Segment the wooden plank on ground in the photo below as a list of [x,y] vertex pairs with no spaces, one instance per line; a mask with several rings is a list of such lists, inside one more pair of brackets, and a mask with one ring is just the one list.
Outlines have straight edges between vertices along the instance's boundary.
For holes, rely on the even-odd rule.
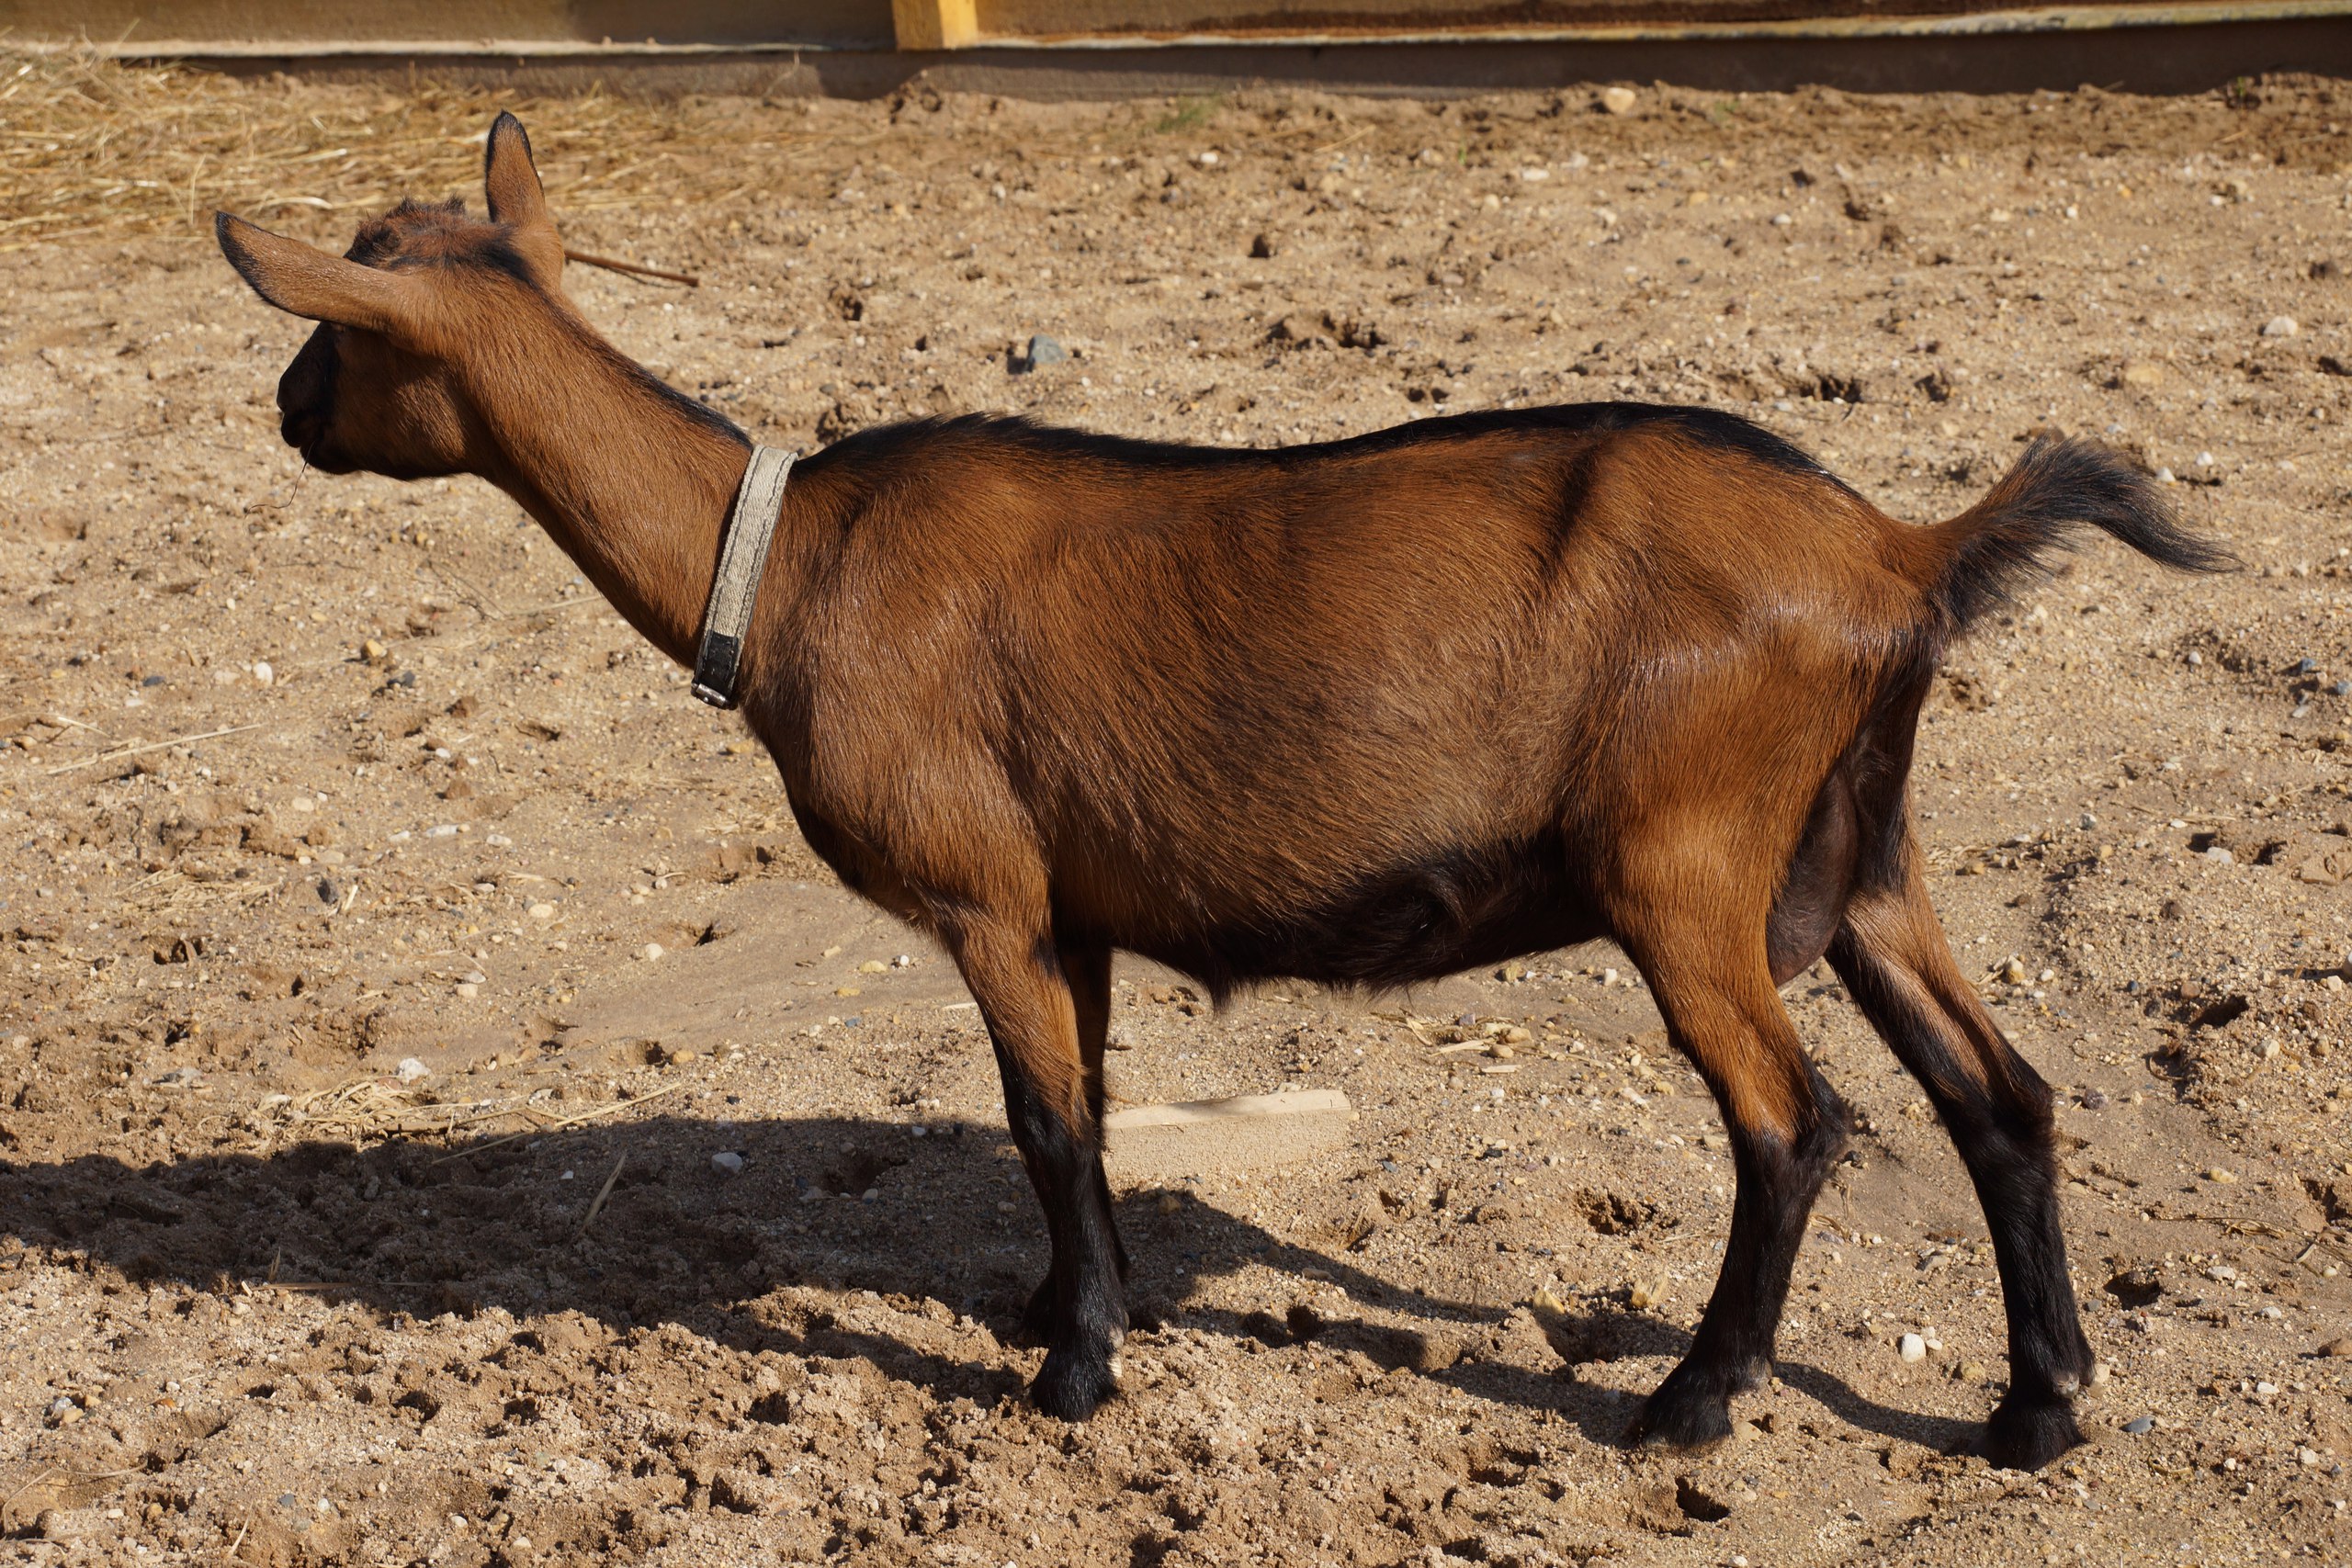
[[1299,1089],[1213,1100],[1130,1106],[1107,1115],[1104,1121],[1107,1172],[1121,1185],[1150,1184],[1299,1165],[1345,1145],[1355,1114],[1345,1094],[1338,1089]]

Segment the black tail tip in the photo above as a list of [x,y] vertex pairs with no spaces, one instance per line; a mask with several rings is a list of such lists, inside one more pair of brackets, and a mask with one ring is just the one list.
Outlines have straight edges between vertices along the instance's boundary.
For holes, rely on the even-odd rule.
[[2223,544],[2188,528],[2180,519],[2169,484],[2118,449],[2092,439],[2046,433],[2037,436],[2011,472],[2033,512],[2048,522],[2063,517],[2093,526],[2157,563],[2185,572],[2215,573],[2242,570],[2244,561]]

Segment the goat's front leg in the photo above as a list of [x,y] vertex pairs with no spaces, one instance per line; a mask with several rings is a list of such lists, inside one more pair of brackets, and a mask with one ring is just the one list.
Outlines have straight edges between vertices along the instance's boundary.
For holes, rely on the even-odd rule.
[[[1065,946],[1057,948],[1057,959],[1071,996],[1088,1110],[1099,1131],[1104,1112],[1105,1087],[1103,1073],[1111,1003],[1112,953],[1106,946]],[[1050,1269],[1028,1300],[1019,1330],[1023,1342],[1050,1348],[1062,1313],[1055,1271]],[[1110,1242],[1122,1283],[1129,1274],[1129,1258],[1113,1219]],[[1093,1161],[1093,1176],[1104,1214],[1114,1214],[1102,1160]]]
[[[1126,1328],[1123,1263],[1101,1161],[1100,1034],[1107,1021],[1108,953],[1100,954],[1101,974],[1071,975],[1048,935],[1017,922],[967,925],[953,940],[956,961],[988,1026],[1000,1066],[1009,1127],[1046,1214],[1051,1247],[1051,1269],[1024,1317],[1023,1327],[1046,1341],[1047,1354],[1031,1392],[1039,1408],[1068,1420],[1083,1419],[1115,1391],[1116,1355]],[[1081,1021],[1096,1035],[1091,1062],[1081,1044]],[[1082,1009],[1073,996],[1073,979],[1090,1004]]]

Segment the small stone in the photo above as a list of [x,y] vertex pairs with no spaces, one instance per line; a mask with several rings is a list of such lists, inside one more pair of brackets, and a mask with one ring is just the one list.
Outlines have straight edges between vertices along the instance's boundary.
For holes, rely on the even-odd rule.
[[862,974],[882,974],[888,971],[888,965],[877,960],[868,960],[858,964],[858,972]]
[[644,960],[650,962],[659,960],[664,956],[665,949],[659,942],[648,942],[641,951],[641,955]]
[[2129,1435],[2143,1435],[2153,1430],[2154,1423],[2152,1417],[2143,1416],[2126,1423],[2121,1429]]
[[258,661],[252,666],[252,674],[256,683],[265,686],[271,684],[274,679],[274,671],[272,665],[266,661]]
[[2205,1174],[2208,1179],[2217,1184],[2227,1185],[2238,1183],[2239,1178],[2226,1168],[2217,1166],[2207,1170]]
[[2205,858],[2211,862],[2226,865],[2234,863],[2234,857],[2231,851],[2216,844],[2205,851]]
[[412,1056],[401,1059],[395,1069],[395,1077],[401,1084],[414,1083],[431,1075],[431,1069],[418,1058]]
[[1025,367],[1031,371],[1048,365],[1064,363],[1070,357],[1067,350],[1056,338],[1044,334],[1035,334],[1029,339],[1024,357]]
[[1962,1382],[1973,1384],[1981,1383],[1988,1377],[1988,1369],[1981,1362],[1972,1360],[1961,1363],[1957,1375]]
[[1630,1291],[1630,1303],[1635,1310],[1645,1310],[1662,1304],[1666,1296],[1668,1280],[1665,1276],[1661,1275],[1653,1280],[1635,1282]]
[[700,1053],[695,1049],[689,1047],[680,1047],[667,1051],[664,1059],[669,1066],[681,1066],[690,1064],[699,1058]]
[[2007,984],[2018,985],[2025,984],[2030,975],[2021,960],[2012,956],[2004,964],[1999,977]]
[[1253,236],[1249,254],[1253,259],[1270,259],[1276,255],[1278,251],[1277,243],[1271,234],[1261,231]]
[[543,901],[535,903],[529,906],[527,912],[531,919],[541,920],[552,919],[558,912],[554,904]]
[[460,999],[474,999],[480,996],[480,987],[478,983],[470,982],[461,982],[455,987],[455,993]]
[[190,1089],[201,1086],[204,1080],[202,1073],[193,1066],[183,1066],[171,1069],[152,1081],[156,1087]]
[[2291,317],[2282,314],[2272,318],[2264,324],[2260,331],[2263,337],[2278,339],[2295,336],[2299,332],[2299,323]]
[[75,1423],[83,1418],[84,1411],[69,1397],[60,1397],[51,1403],[47,1413],[51,1424],[54,1426],[64,1426]]
[[2104,1388],[2111,1380],[2113,1375],[2111,1367],[2105,1360],[2095,1361],[2088,1379],[2088,1386],[2093,1389]]
[[710,1163],[715,1171],[729,1176],[741,1174],[744,1168],[744,1158],[739,1152],[722,1151],[710,1156]]
[[361,648],[362,659],[368,663],[381,663],[388,656],[388,649],[381,642],[371,638],[364,641]]
[[2352,1337],[2335,1338],[2324,1344],[2316,1351],[2320,1357],[2333,1359],[2352,1359]]
[[2267,1381],[2260,1381],[2256,1383],[2255,1393],[2257,1396],[2266,1398],[2275,1396],[2278,1392],[2278,1387],[2276,1383]]
[[1907,1363],[1916,1363],[1923,1360],[1928,1352],[1923,1336],[1910,1332],[1900,1337],[1897,1346],[1897,1351],[1902,1360]]
[[1603,111],[1612,116],[1624,116],[1633,113],[1637,105],[1637,96],[1634,89],[1622,85],[1615,85],[1604,89],[1600,96],[1600,104]]
[[2080,829],[2086,831],[2093,829],[2098,825],[2098,818],[2092,813],[2085,812],[2078,818],[2078,826]]
[[2137,388],[2152,388],[2162,384],[2166,373],[2161,363],[2143,360],[2132,360],[2125,363],[2120,369],[2118,378],[2122,385]]

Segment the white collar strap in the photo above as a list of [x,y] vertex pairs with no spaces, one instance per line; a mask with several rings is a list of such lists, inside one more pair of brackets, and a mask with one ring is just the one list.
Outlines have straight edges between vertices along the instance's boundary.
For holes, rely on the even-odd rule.
[[736,680],[741,647],[751,621],[763,572],[779,515],[788,475],[797,454],[756,446],[737,493],[705,615],[693,681],[694,696],[722,710],[737,705]]

